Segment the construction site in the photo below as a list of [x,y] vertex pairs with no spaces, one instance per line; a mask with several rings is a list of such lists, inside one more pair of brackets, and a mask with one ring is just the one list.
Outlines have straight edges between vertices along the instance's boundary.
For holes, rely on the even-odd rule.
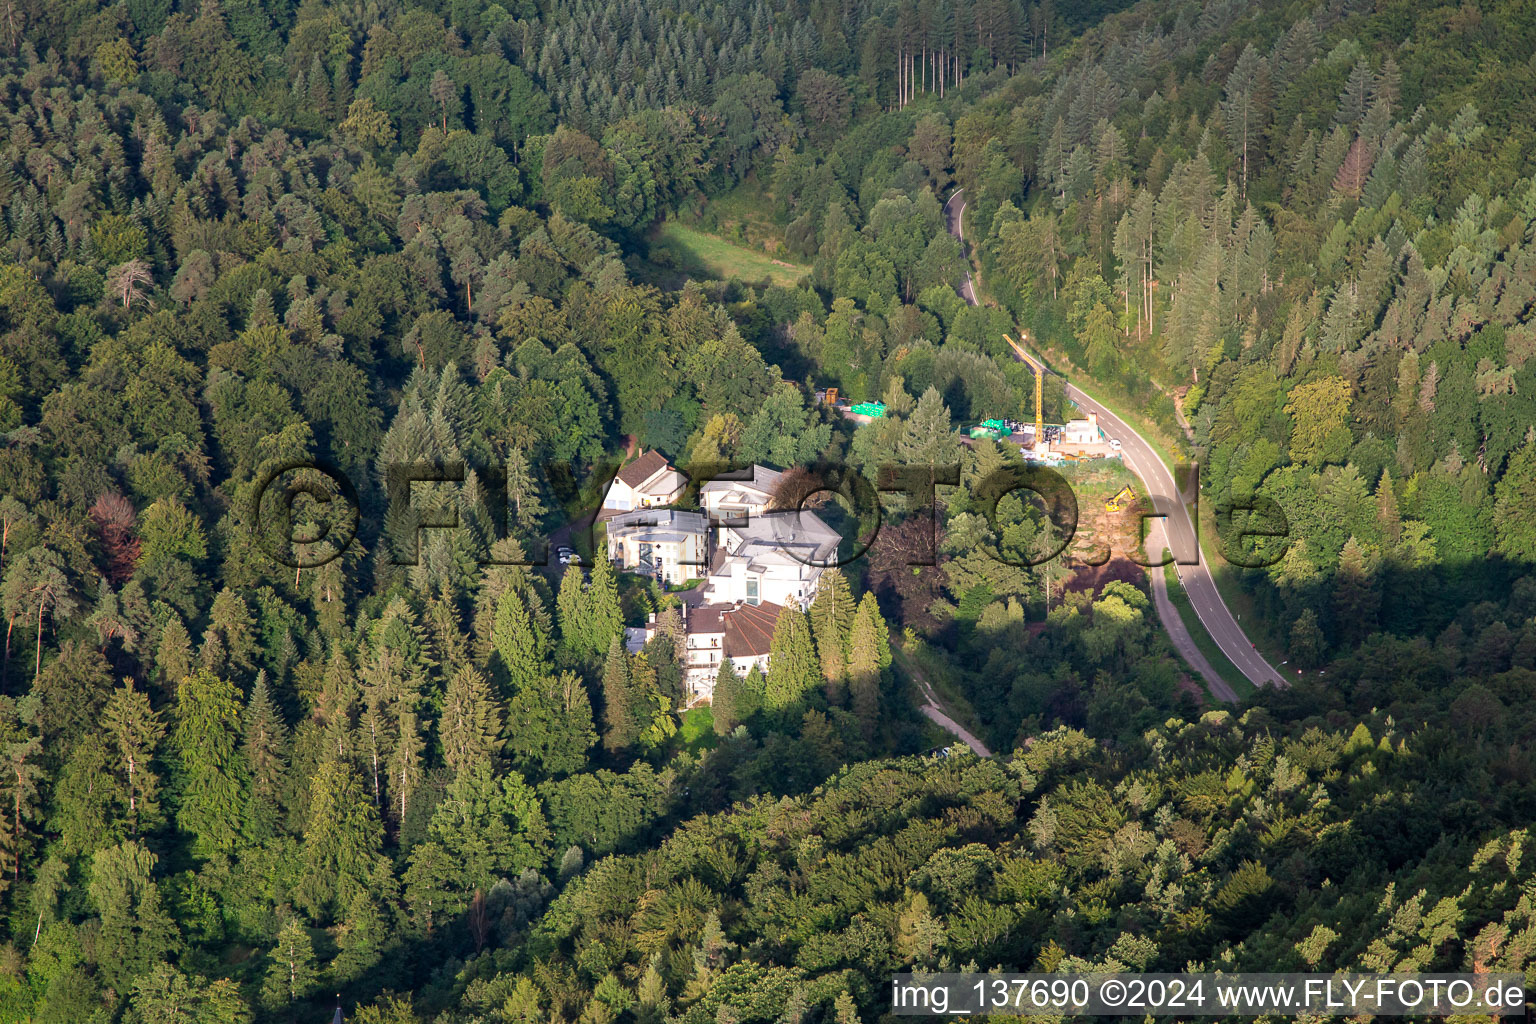
[[[1090,412],[1086,418],[1071,420],[1063,424],[1044,423],[1043,408],[1044,376],[1051,371],[1006,333],[1003,338],[1034,374],[1034,418],[1033,423],[1004,418],[987,419],[972,427],[960,429],[965,443],[981,438],[1017,445],[1026,460],[1052,464],[1082,460],[1120,457],[1120,442],[1106,437],[1097,420],[1097,414]],[[851,402],[840,395],[838,387],[829,387],[815,392],[816,401],[832,408],[845,418],[863,424],[884,418],[887,406],[877,401]]]

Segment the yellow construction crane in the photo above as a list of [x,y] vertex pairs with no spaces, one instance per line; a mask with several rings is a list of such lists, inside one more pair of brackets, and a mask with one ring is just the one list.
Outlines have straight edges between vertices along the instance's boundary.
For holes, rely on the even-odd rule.
[[1127,485],[1106,501],[1106,511],[1113,513],[1118,513],[1125,507],[1138,501],[1136,493]]
[[1009,336],[1004,333],[1003,337],[1023,361],[1033,370],[1035,378],[1035,449],[1044,451],[1045,443],[1043,431],[1043,386],[1044,366]]

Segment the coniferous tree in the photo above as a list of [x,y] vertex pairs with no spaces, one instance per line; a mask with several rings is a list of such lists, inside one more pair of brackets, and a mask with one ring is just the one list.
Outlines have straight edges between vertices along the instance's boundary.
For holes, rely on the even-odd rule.
[[765,710],[776,715],[791,713],[798,718],[801,707],[821,676],[808,624],[804,613],[787,604],[778,615],[771,645],[764,703]]
[[96,852],[93,858],[89,896],[101,920],[97,962],[109,983],[120,985],[146,972],[151,965],[178,947],[180,938],[175,924],[167,912],[153,875],[157,862],[155,855],[135,840]]
[[1364,548],[1352,535],[1343,547],[1334,581],[1333,608],[1338,635],[1350,642],[1356,642],[1374,631],[1380,600],[1380,595]]
[[425,753],[426,747],[420,716],[415,706],[403,706],[396,711],[396,732],[388,763],[390,798],[389,811],[398,828],[404,824],[412,801],[425,778],[426,770]]
[[133,687],[130,680],[125,680],[104,709],[102,723],[115,746],[117,767],[122,774],[123,790],[128,801],[127,816],[130,835],[136,839],[141,830],[151,829],[159,823],[159,778],[153,764],[156,751],[165,731],[165,726],[146,695]]
[[251,1014],[238,984],[233,979],[221,978],[209,981],[189,977],[168,963],[159,962],[135,982],[125,1021],[134,1024],[250,1024]]
[[266,1008],[284,1019],[295,1020],[295,1005],[308,998],[315,990],[318,980],[313,944],[307,931],[297,918],[290,918],[280,930],[275,945],[267,954],[268,966],[261,987],[261,1002]]
[[246,817],[248,836],[258,842],[272,836],[283,813],[281,804],[286,770],[287,728],[268,688],[266,673],[258,670],[242,721],[244,732],[242,748],[250,786],[246,801]]
[[380,910],[373,894],[360,890],[354,896],[339,925],[337,939],[338,953],[326,966],[327,977],[338,987],[353,983],[365,975],[379,963],[387,940],[388,922]]
[[623,617],[615,574],[611,562],[599,555],[592,570],[591,580],[587,591],[588,603],[586,622],[593,654],[601,655],[606,652],[612,639],[617,638],[622,641],[623,633]]
[[871,595],[867,592],[856,613],[850,637],[848,678],[853,710],[858,717],[866,737],[872,736],[880,715],[881,651],[878,614]]
[[181,681],[190,674],[192,669],[191,640],[180,617],[172,612],[162,629],[154,661],[156,678],[165,692],[173,694]]
[[506,748],[512,760],[521,770],[549,776],[568,775],[579,771],[587,764],[587,753],[597,740],[589,694],[580,677],[571,671],[547,675],[514,696],[509,707]]
[[573,658],[580,659],[590,655],[592,632],[584,576],[581,568],[573,564],[568,566],[562,578],[556,601],[562,648]]
[[457,889],[465,904],[472,890],[490,888],[498,877],[511,875],[544,864],[551,836],[537,795],[516,772],[498,775],[482,763],[452,780],[428,827],[428,837],[445,851],[453,868],[448,884]]
[[521,595],[513,588],[502,595],[498,605],[493,632],[493,643],[510,682],[514,694],[534,685],[547,673],[546,652],[546,641],[533,626]]
[[644,651],[632,658],[629,698],[633,707],[632,718],[640,727],[639,742],[645,750],[654,750],[662,746],[678,730],[671,701],[661,690],[658,684],[658,672]]
[[243,805],[244,783],[238,751],[241,732],[241,716],[236,690],[230,683],[201,668],[183,680],[178,688],[173,743],[177,756],[177,826],[194,838],[194,848],[204,854],[232,850],[238,845]]
[[847,671],[847,652],[849,637],[855,606],[845,578],[838,568],[826,569],[821,575],[809,614],[822,674],[830,695],[840,694]]
[[16,705],[10,698],[0,697],[0,764],[0,852],[6,856],[0,866],[1,876],[12,882],[18,881],[28,827],[35,815],[45,775],[42,764],[42,743],[40,737],[32,734],[18,713]]
[[349,750],[359,689],[351,659],[338,643],[334,643],[322,677],[320,693],[316,699],[312,714],[323,731],[325,749],[333,756],[341,756]]
[[757,710],[756,694],[747,686],[746,680],[737,674],[730,659],[723,659],[717,675],[711,701],[713,728],[717,735],[725,736],[731,734],[737,726],[747,722]]
[[505,726],[503,713],[483,675],[468,665],[462,667],[450,677],[439,722],[439,741],[443,750],[444,761],[456,774],[473,765],[492,761]]
[[210,625],[205,633],[201,662],[203,668],[215,674],[239,677],[253,669],[252,659],[257,650],[253,619],[244,599],[226,587],[215,598],[210,614]]
[[515,449],[508,454],[506,465],[507,479],[507,497],[514,521],[519,529],[525,533],[533,532],[545,513],[538,486],[527,457],[520,449]]
[[605,749],[615,752],[628,748],[636,741],[644,727],[644,723],[637,721],[632,696],[634,685],[631,659],[624,649],[618,636],[613,636],[610,641],[602,678],[603,708],[603,731],[602,742]]
[[366,891],[382,839],[382,829],[376,811],[366,796],[356,773],[345,760],[329,756],[322,764],[314,779],[309,818],[303,837],[303,873],[293,893],[295,902],[313,916],[332,915],[350,905],[357,893]]

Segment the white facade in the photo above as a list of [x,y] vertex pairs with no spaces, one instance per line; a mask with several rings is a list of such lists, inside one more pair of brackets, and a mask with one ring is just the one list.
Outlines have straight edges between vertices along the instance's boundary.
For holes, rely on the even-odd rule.
[[755,605],[766,603],[804,607],[813,599],[820,576],[827,566],[835,563],[840,536],[811,512],[773,512],[751,518],[738,526],[720,526],[716,531],[718,536],[705,591],[707,602]]
[[[738,676],[745,678],[754,666],[765,672],[769,664],[772,636],[781,607],[773,604],[749,605],[706,604],[682,609],[686,640],[683,679],[690,705],[711,700],[722,662],[729,661]],[[645,629],[643,642],[656,635],[654,617]]]
[[700,488],[699,498],[703,510],[717,521],[763,515],[767,511],[783,473],[755,464],[751,469],[752,475],[749,480],[710,480]]
[[687,477],[672,467],[662,455],[654,450],[643,454],[620,470],[604,496],[603,509],[610,512],[619,512],[668,506],[680,499],[687,484]]
[[708,522],[702,514],[662,508],[638,510],[617,515],[607,521],[607,539],[608,557],[621,569],[656,578],[671,585],[678,585],[690,579],[702,577],[707,570],[708,556]]
[[1070,421],[1064,425],[1062,436],[1063,443],[1070,445],[1091,444],[1097,444],[1103,442],[1103,435],[1097,423],[1097,413],[1089,413],[1088,419],[1078,419]]

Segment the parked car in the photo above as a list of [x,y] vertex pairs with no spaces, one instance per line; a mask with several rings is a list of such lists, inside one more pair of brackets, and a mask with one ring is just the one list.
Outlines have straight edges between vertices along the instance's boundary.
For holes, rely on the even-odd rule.
[[567,546],[562,546],[557,549],[557,553],[560,564],[564,565],[568,565],[578,560],[575,550]]

